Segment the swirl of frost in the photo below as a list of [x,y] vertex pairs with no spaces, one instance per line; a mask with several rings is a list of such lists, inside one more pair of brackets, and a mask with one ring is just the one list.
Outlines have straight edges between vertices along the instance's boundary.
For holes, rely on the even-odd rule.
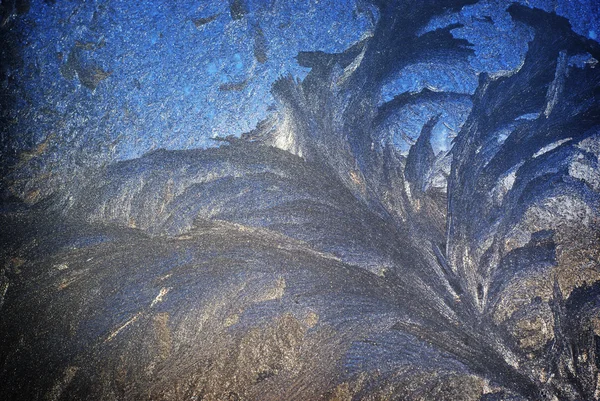
[[[283,76],[272,87],[280,107],[253,131],[217,149],[156,152],[100,170],[88,185],[23,212],[4,213],[2,219],[14,228],[4,241],[0,326],[0,381],[11,399],[375,400],[404,399],[501,400],[599,400],[600,322],[600,173],[600,74],[593,64],[571,66],[570,57],[585,53],[599,61],[599,44],[574,34],[565,18],[517,5],[508,8],[512,18],[535,30],[521,68],[500,78],[481,74],[470,114],[457,136],[450,152],[436,155],[429,140],[439,117],[430,118],[406,157],[377,133],[395,111],[425,99],[451,99],[468,95],[424,91],[400,95],[378,106],[382,86],[390,76],[409,64],[461,61],[473,54],[468,42],[450,35],[456,24],[419,35],[432,16],[461,9],[477,0],[427,1],[372,1],[377,20],[375,32],[342,53],[300,52],[297,62],[312,69],[302,82]],[[439,176],[446,177],[447,186],[431,184]]]

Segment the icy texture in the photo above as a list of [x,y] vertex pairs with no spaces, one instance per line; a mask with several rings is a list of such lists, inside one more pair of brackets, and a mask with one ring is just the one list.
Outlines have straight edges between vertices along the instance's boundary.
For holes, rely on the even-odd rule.
[[[472,0],[383,1],[298,5],[293,21],[307,21],[320,14],[319,28],[327,28],[339,41],[302,43],[295,51],[299,75],[277,70],[268,20],[293,3],[230,1],[202,7],[164,6],[137,10],[154,18],[170,15],[163,34],[148,29],[152,46],[169,37],[220,29],[235,35],[247,29],[244,55],[214,49],[205,72],[219,75],[225,67],[217,58],[232,54],[233,69],[241,68],[231,81],[201,81],[244,105],[242,93],[254,87],[242,75],[249,55],[256,70],[275,71],[268,80],[274,107],[255,114],[257,126],[218,133],[218,149],[154,150],[138,158],[117,161],[92,145],[97,135],[119,136],[113,113],[95,121],[96,109],[67,116],[56,132],[24,146],[27,123],[46,82],[27,89],[26,68],[8,67],[10,88],[32,94],[30,108],[9,111],[23,118],[11,126],[23,135],[4,142],[18,152],[18,159],[5,161],[9,175],[0,216],[0,384],[7,399],[340,400],[599,400],[600,298],[600,69],[600,47],[584,18],[577,19],[577,34],[564,17],[524,5]],[[110,98],[117,89],[116,72],[89,53],[107,51],[110,41],[72,42],[56,69],[61,76],[59,96],[74,96],[82,111],[95,96],[104,96],[97,107],[111,108]],[[81,4],[34,4],[28,18],[22,2],[11,2],[4,22],[12,27],[41,11],[60,14],[85,28],[68,35],[84,35],[90,27],[105,25],[123,3]],[[169,127],[190,114],[167,104],[156,117],[159,141],[180,139]],[[164,64],[173,70],[173,80],[187,80],[186,63],[168,64],[181,56],[182,48],[163,46]],[[498,34],[507,45],[498,61],[484,59],[500,45],[484,32]],[[179,90],[181,82],[162,87],[163,70],[145,84],[157,82],[156,90]],[[248,114],[238,113],[235,120],[251,126]],[[121,52],[139,43],[123,41],[117,47]],[[575,7],[560,5],[558,11],[571,16]],[[149,143],[131,144],[132,149],[144,153]],[[72,113],[71,104],[54,99],[56,105]],[[346,18],[357,25],[327,25]],[[258,106],[265,95],[254,88]],[[124,132],[126,142],[141,137]],[[95,160],[77,161],[89,153]],[[99,131],[85,132],[88,123]]]

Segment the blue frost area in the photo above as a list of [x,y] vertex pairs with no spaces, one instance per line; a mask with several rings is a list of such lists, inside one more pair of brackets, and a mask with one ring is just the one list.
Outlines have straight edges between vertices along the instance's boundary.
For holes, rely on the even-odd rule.
[[[1,152],[6,165],[18,165],[16,181],[62,174],[59,170],[106,165],[112,161],[135,158],[155,149],[187,149],[219,146],[214,137],[238,136],[251,130],[270,113],[275,102],[270,88],[277,78],[288,74],[302,81],[310,69],[297,65],[296,55],[301,51],[341,52],[372,33],[378,17],[376,9],[362,1],[245,1],[241,10],[233,12],[228,1],[151,1],[142,3],[117,1],[57,2],[33,0],[29,11],[15,18],[10,31],[16,35],[22,63],[8,71],[11,83],[3,83],[15,103],[5,111],[9,124],[2,128]],[[423,33],[453,24],[461,24],[450,32],[456,37],[466,39],[473,44],[474,55],[462,64],[451,61],[423,62],[406,66],[384,84],[380,97],[380,105],[403,93],[428,89],[435,92],[447,91],[468,95],[474,92],[481,72],[497,75],[507,74],[519,67],[531,36],[530,28],[512,20],[506,11],[508,3],[500,0],[487,0],[461,10],[434,18]],[[432,144],[436,152],[448,150],[454,133],[461,127],[470,109],[464,101],[459,106],[433,103],[412,106],[400,112],[403,131],[396,130],[393,120],[380,135],[383,141],[392,141],[404,154],[418,136],[425,121],[438,113],[442,116],[433,131]],[[525,1],[524,3],[569,17],[576,31],[594,39],[600,30],[598,3],[592,0],[566,1]],[[585,64],[585,59],[572,59],[572,63]]]
[[[433,18],[425,32],[445,27],[451,24],[461,24],[451,32],[457,38],[464,38],[473,44],[474,54],[470,59],[468,65],[460,65],[454,61],[446,65],[442,63],[416,64],[408,66],[401,71],[384,86],[381,95],[381,103],[389,101],[398,94],[408,92],[418,92],[425,88],[438,92],[445,91],[468,94],[474,93],[478,83],[477,75],[482,72],[495,76],[504,75],[519,68],[527,49],[527,42],[532,39],[532,32],[526,25],[514,22],[506,10],[510,3],[500,0],[487,0],[464,8],[459,12]],[[430,104],[419,107],[414,105],[401,116],[400,120],[405,132],[395,131],[393,142],[398,146],[402,153],[407,153],[412,142],[402,139],[408,137],[414,141],[418,136],[425,121],[436,114],[442,113],[441,118],[433,130],[432,145],[436,151],[448,150],[452,139],[445,133],[453,134],[447,129],[448,125],[459,130],[471,109],[462,109],[458,112],[448,113],[444,105],[435,105],[433,108]],[[569,18],[575,31],[596,40],[596,32],[600,23],[600,10],[597,2],[581,0],[577,1],[539,1],[522,1],[528,6],[540,8]],[[586,59],[576,58],[571,63],[584,63]]]
[[[111,156],[120,159],[134,158],[156,148],[178,149],[215,146],[214,136],[239,135],[250,130],[266,116],[267,108],[274,102],[269,90],[275,78],[288,73],[303,79],[307,70],[298,66],[294,58],[300,50],[342,51],[360,38],[373,24],[367,16],[358,12],[353,2],[320,1],[296,2],[248,2],[246,15],[237,21],[231,18],[228,2],[156,1],[140,3],[95,1],[50,3],[33,0],[30,12],[18,22],[18,28],[23,30],[23,71],[19,71],[19,84],[28,118],[21,117],[15,131],[20,133],[17,148],[26,149],[42,142],[52,133],[61,137],[60,148],[107,148]],[[84,65],[97,67],[109,75],[93,89],[83,86],[77,76],[66,77],[60,72],[74,49]],[[266,60],[258,61],[254,53],[257,32],[263,32]]]

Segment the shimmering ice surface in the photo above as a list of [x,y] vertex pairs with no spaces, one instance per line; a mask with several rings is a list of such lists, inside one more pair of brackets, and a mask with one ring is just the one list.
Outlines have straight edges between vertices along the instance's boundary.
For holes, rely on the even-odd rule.
[[0,3],[1,64],[0,155],[0,398],[11,400],[139,399],[212,400],[600,400],[600,89],[600,13],[596,1],[367,0],[345,1],[37,1],[13,0]]

